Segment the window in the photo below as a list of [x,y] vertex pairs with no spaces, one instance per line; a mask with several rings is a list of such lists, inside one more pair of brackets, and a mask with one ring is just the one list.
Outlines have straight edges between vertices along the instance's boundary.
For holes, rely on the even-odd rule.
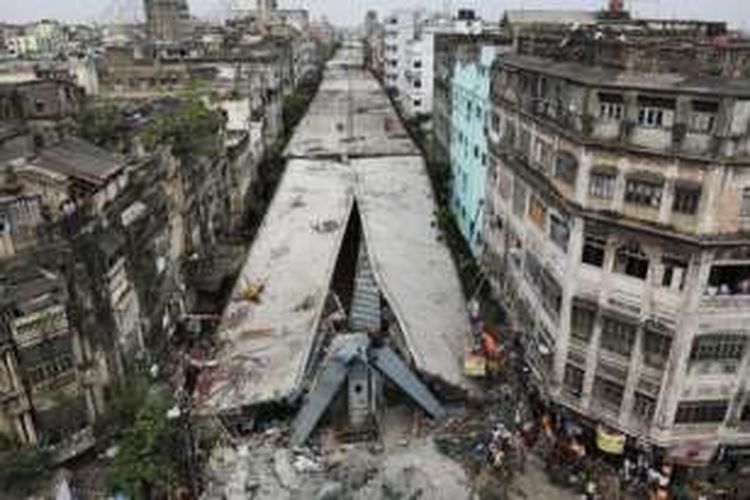
[[503,136],[502,142],[507,146],[512,148],[515,147],[516,129],[515,125],[512,121],[506,120],[506,124]]
[[564,388],[567,392],[575,397],[579,397],[583,394],[584,370],[572,364],[568,363],[565,368],[564,378],[563,382]]
[[531,143],[531,135],[530,131],[526,128],[521,128],[519,136],[518,154],[522,156],[522,158],[527,159],[530,153]]
[[614,173],[593,171],[590,175],[589,193],[593,198],[608,199],[613,199],[615,188],[616,176]]
[[74,356],[72,348],[72,342],[69,336],[58,336],[18,350],[20,362],[24,367],[29,383],[38,384],[67,373],[71,373],[74,367]]
[[546,172],[551,170],[553,155],[552,146],[543,140],[541,139],[536,139],[534,146],[534,161],[540,166],[542,170]]
[[473,149],[474,158],[477,158],[477,160],[480,156],[480,150],[478,145],[475,145]]
[[422,61],[420,60],[415,60],[413,64],[414,69],[421,69],[422,65]]
[[562,217],[555,214],[551,214],[550,219],[550,237],[557,246],[564,251],[567,252],[570,235],[570,228],[567,220]]
[[722,296],[729,295],[750,295],[750,264],[740,265],[716,265],[712,266],[709,276],[707,291],[709,295],[718,295]]
[[649,260],[638,243],[631,241],[620,246],[617,250],[613,268],[614,272],[637,278],[643,280],[647,278],[649,267]]
[[413,99],[413,107],[417,108],[421,107],[422,103],[423,102],[419,99],[415,99],[414,101]]
[[663,187],[663,182],[654,180],[649,180],[630,178],[626,181],[625,202],[637,205],[659,208],[661,203]]
[[594,309],[573,305],[571,312],[571,337],[582,342],[588,343],[592,337],[596,318],[596,313]]
[[591,265],[598,267],[602,267],[604,263],[606,246],[606,238],[600,236],[590,235],[584,235],[584,242],[582,256],[582,262]]
[[561,151],[556,155],[555,168],[555,177],[568,185],[573,186],[577,177],[578,161],[574,155],[566,151]]
[[512,189],[512,185],[513,179],[510,173],[504,170],[500,170],[498,177],[498,186],[497,190],[501,198],[505,200],[510,200]]
[[541,298],[543,306],[548,313],[556,317],[558,316],[562,302],[562,288],[552,275],[541,264],[535,255],[527,251],[525,262],[525,273],[528,280],[534,287]]
[[602,329],[601,346],[602,348],[625,357],[629,357],[634,343],[637,330],[637,327],[633,324],[617,320],[613,318],[605,317],[602,323]]
[[671,127],[675,105],[675,99],[654,98],[642,96],[638,98],[639,111],[638,109],[638,124],[644,127],[654,128]]
[[648,366],[659,369],[663,369],[669,356],[672,340],[671,336],[660,332],[654,331],[650,329],[645,329],[643,339],[643,361]]
[[690,215],[694,215],[697,211],[701,195],[701,186],[697,185],[676,184],[673,203],[673,211],[679,213]]
[[662,287],[680,291],[684,289],[688,264],[687,258],[678,256],[663,255],[661,259],[663,268],[662,283]]
[[516,178],[514,182],[513,201],[513,213],[518,217],[522,217],[525,213],[526,206],[527,190],[520,179]]
[[656,406],[656,400],[648,395],[639,392],[635,392],[634,396],[633,413],[637,418],[645,423],[650,423],[653,418]]
[[499,133],[500,129],[500,118],[498,114],[494,112],[493,112],[491,116],[491,128],[493,132],[498,133]]
[[691,131],[699,133],[712,133],[716,124],[716,119],[719,108],[718,102],[712,101],[693,101],[693,109],[690,118],[689,127]]
[[742,189],[741,195],[740,210],[740,214],[739,212],[740,217],[750,217],[750,187],[746,187]]
[[661,127],[663,123],[663,110],[655,108],[645,108],[643,107],[639,109],[638,121],[639,125],[655,128],[657,127]]
[[619,413],[620,408],[624,392],[624,385],[615,382],[602,377],[597,374],[595,378],[592,392],[598,404],[599,404],[604,408],[614,413]]
[[621,120],[624,115],[624,100],[622,94],[604,93],[599,93],[600,109],[600,118],[604,120]]
[[738,361],[743,357],[746,344],[746,338],[738,334],[709,334],[696,337],[693,343],[690,358],[690,362],[701,361]]
[[532,222],[538,227],[543,230],[545,229],[546,221],[546,208],[538,197],[532,195],[531,201],[529,207],[529,216]]
[[728,408],[728,401],[724,400],[717,400],[713,401],[696,401],[679,403],[675,418],[675,423],[719,423],[723,422]]
[[418,89],[422,87],[422,84],[421,79],[415,79],[413,85],[413,87]]

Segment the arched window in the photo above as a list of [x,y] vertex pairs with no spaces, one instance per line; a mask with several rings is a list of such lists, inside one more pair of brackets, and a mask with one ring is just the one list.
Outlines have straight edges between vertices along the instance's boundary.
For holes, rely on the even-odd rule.
[[555,164],[555,178],[571,186],[574,186],[577,176],[578,162],[575,156],[569,152],[565,151],[561,151],[557,153]]
[[634,241],[629,241],[618,247],[615,257],[614,268],[614,272],[645,280],[648,274],[649,264],[648,257],[638,243]]

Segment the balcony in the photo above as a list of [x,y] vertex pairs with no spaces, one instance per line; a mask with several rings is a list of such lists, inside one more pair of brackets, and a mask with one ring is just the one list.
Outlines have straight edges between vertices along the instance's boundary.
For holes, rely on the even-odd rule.
[[57,464],[63,463],[75,457],[92,448],[96,443],[92,426],[88,426],[82,430],[72,435],[62,442],[50,447],[49,450],[52,454],[53,462]]
[[709,313],[714,312],[725,312],[732,309],[746,311],[750,311],[750,295],[712,295],[708,294],[701,297],[700,308],[703,312]]

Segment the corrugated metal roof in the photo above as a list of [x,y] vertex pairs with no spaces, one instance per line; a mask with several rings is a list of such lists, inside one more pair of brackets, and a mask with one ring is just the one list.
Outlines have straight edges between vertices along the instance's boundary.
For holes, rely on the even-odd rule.
[[35,166],[65,175],[84,182],[98,186],[104,185],[112,176],[125,167],[125,163],[113,154],[82,139],[70,137],[54,145],[44,148],[40,153],[31,163]]

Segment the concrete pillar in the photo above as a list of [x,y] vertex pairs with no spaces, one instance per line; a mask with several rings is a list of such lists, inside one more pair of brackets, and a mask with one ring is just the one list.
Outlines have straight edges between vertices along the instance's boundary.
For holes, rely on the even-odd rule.
[[659,213],[659,221],[663,224],[669,224],[671,217],[674,198],[675,180],[673,179],[667,179],[664,185]]
[[638,382],[639,374],[641,370],[642,362],[642,351],[644,331],[644,327],[639,327],[637,332],[635,341],[632,349],[628,367],[628,374],[625,383],[625,387],[618,420],[621,422],[627,422],[631,413],[633,405],[635,392]]
[[673,419],[685,382],[685,375],[687,371],[689,357],[694,337],[698,329],[698,325],[695,319],[702,298],[704,286],[707,280],[713,258],[712,252],[706,251],[701,254],[692,258],[686,280],[683,303],[679,313],[670,357],[665,367],[665,373],[662,385],[662,391],[656,408],[654,422],[660,428],[664,429],[671,427]]
[[348,378],[348,408],[350,421],[353,427],[360,427],[366,424],[370,413],[370,406],[371,398],[370,391],[371,385],[369,379],[369,368],[365,365],[361,363],[356,363],[350,370]]
[[38,443],[38,437],[34,423],[30,412],[26,412],[21,415],[22,420],[22,424],[25,431],[25,435],[28,440],[28,444],[35,445]]
[[17,371],[16,365],[14,361],[14,357],[11,351],[7,351],[5,354],[5,363],[7,367],[10,379],[10,383],[14,390],[19,390],[22,386],[20,378]]
[[565,366],[570,342],[570,330],[572,306],[576,285],[578,264],[582,252],[583,236],[583,218],[571,219],[571,228],[567,254],[567,263],[561,285],[563,293],[557,335],[555,339],[556,347],[553,374],[554,380],[561,383],[564,379]]
[[588,346],[586,360],[586,370],[584,377],[581,404],[582,408],[586,409],[590,408],[594,380],[598,359],[598,355],[601,337],[602,328],[601,313],[597,312],[591,339]]

